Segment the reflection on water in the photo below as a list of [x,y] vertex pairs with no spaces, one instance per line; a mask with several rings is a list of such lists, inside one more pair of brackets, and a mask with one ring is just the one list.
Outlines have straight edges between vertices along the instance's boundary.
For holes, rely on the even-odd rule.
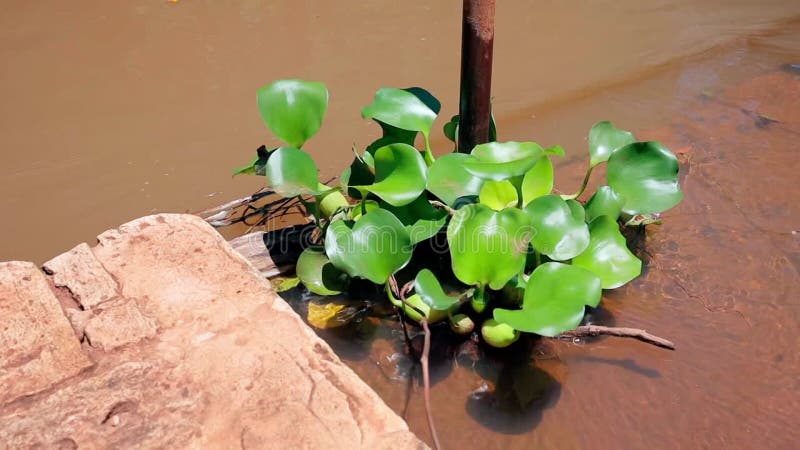
[[[673,353],[625,340],[608,338],[582,342],[519,341],[509,352],[489,353],[467,340],[437,339],[432,370],[434,413],[446,448],[792,448],[800,440],[798,391],[800,302],[800,214],[796,206],[797,140],[800,134],[800,76],[792,65],[800,61],[800,8],[796,2],[744,0],[656,0],[648,2],[591,0],[580,2],[504,2],[498,8],[493,101],[501,138],[563,145],[568,155],[556,165],[558,190],[575,191],[585,168],[585,134],[594,121],[609,119],[643,139],[661,140],[679,154],[685,200],[664,216],[664,224],[638,236],[637,252],[647,266],[643,276],[627,287],[606,293],[597,323],[642,327],[677,342]],[[59,2],[48,0],[7,5],[0,20],[2,110],[0,155],[1,259],[43,260],[122,221],[154,211],[198,210],[254,191],[263,183],[255,178],[230,179],[228,169],[242,165],[260,143],[275,144],[257,117],[254,90],[273,79],[294,76],[327,81],[332,101],[323,129],[308,145],[326,178],[342,170],[351,145],[369,143],[378,130],[358,117],[378,86],[424,85],[442,99],[446,118],[456,107],[460,2],[313,2],[201,1]],[[404,338],[392,319],[366,317],[356,325],[321,333],[336,350],[424,440],[428,437],[417,367],[404,354]],[[439,149],[450,148],[441,137],[432,144]]]

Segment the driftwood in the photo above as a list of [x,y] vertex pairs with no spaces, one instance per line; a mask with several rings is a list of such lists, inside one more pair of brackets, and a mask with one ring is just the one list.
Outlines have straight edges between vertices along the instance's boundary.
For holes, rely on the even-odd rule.
[[311,242],[315,224],[309,223],[267,232],[260,231],[252,232],[230,240],[229,244],[240,254],[253,264],[265,277],[270,278],[292,271],[299,255]]

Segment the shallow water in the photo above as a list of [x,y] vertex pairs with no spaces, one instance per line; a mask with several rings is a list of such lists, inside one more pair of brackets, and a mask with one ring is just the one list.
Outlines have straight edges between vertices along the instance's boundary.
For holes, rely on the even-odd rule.
[[[545,145],[562,144],[569,154],[557,164],[557,188],[568,193],[577,187],[585,166],[585,133],[595,120],[610,119],[644,139],[659,139],[681,155],[685,201],[666,214],[663,226],[649,228],[639,251],[647,266],[644,275],[627,287],[607,293],[595,320],[602,324],[641,327],[675,341],[679,350],[669,352],[632,341],[609,338],[582,342],[531,342],[508,354],[486,354],[469,343],[437,349],[434,365],[433,408],[445,448],[794,448],[799,441],[800,337],[800,213],[797,208],[797,141],[800,136],[800,76],[780,66],[800,62],[800,5],[790,1],[647,1],[595,1],[537,3],[535,12],[527,2],[503,2],[498,8],[493,101],[502,140],[536,140]],[[171,2],[33,2],[9,4],[0,19],[3,100],[0,127],[0,205],[7,214],[1,225],[0,259],[29,259],[39,262],[126,220],[155,211],[198,210],[254,191],[262,180],[229,177],[229,169],[247,161],[260,143],[275,144],[257,117],[254,91],[274,78],[294,76],[327,81],[332,101],[322,132],[308,144],[326,178],[340,172],[352,143],[364,146],[378,131],[358,116],[378,86],[426,86],[444,102],[443,117],[453,113],[457,95],[459,20],[457,2],[358,2],[338,9],[333,2],[184,1]],[[370,318],[357,327],[322,334],[342,356],[423,439],[429,439],[415,367],[402,354],[403,340],[393,320]],[[449,147],[441,137],[432,143],[440,153]]]

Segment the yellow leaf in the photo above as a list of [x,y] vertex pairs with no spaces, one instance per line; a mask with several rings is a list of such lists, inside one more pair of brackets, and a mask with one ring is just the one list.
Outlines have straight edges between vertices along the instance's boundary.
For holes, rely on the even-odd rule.
[[308,323],[315,327],[320,329],[333,328],[344,325],[346,322],[335,320],[333,320],[340,311],[345,308],[345,305],[333,303],[318,304],[313,302],[308,304],[308,310],[307,319]]

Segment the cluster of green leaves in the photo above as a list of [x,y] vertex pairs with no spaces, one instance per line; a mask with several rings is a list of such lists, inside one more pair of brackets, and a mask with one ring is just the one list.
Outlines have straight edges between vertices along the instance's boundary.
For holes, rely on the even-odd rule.
[[[589,131],[589,169],[580,191],[572,195],[553,195],[554,178],[551,158],[565,155],[561,146],[545,148],[534,142],[497,142],[492,118],[492,142],[478,145],[469,154],[451,153],[435,158],[430,147],[430,134],[441,105],[429,92],[419,88],[378,90],[372,103],[361,110],[362,116],[378,123],[383,135],[359,153],[341,175],[339,187],[322,185],[312,157],[300,148],[319,130],[328,105],[328,91],[322,83],[282,79],[258,91],[258,107],[268,128],[288,145],[260,152],[252,163],[234,172],[265,175],[272,190],[286,197],[299,196],[322,232],[319,245],[305,250],[296,264],[297,277],[311,291],[322,296],[342,293],[354,277],[385,285],[389,300],[414,320],[451,320],[455,327],[457,311],[486,318],[481,329],[485,340],[495,346],[510,345],[523,331],[551,337],[580,324],[586,306],[597,307],[603,290],[620,287],[640,275],[642,263],[628,248],[619,226],[633,217],[650,217],[675,206],[681,199],[676,156],[658,142],[637,142],[631,133],[616,128],[609,122],[599,122]],[[411,262],[415,245],[446,231],[452,274],[461,284],[455,295],[446,294],[439,277],[428,269],[419,270],[414,281],[414,293],[402,303],[390,288],[392,277]],[[606,163],[606,181],[585,204],[578,201],[594,167]],[[444,126],[445,135],[455,141],[458,116]],[[423,148],[414,147],[421,133]],[[465,315],[457,314],[461,330]]]

